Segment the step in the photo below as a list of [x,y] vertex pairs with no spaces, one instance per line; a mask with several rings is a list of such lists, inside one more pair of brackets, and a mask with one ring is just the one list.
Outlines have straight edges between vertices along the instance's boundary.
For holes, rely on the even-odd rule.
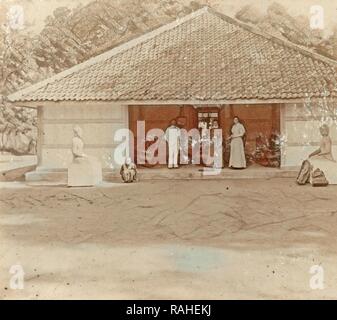
[[35,170],[37,164],[37,160],[36,156],[23,156],[5,155],[1,154],[0,157],[0,181],[7,181],[24,180],[25,173]]
[[[181,168],[177,169],[157,168],[151,169],[138,169],[138,176],[139,180],[208,180],[243,179],[259,179],[282,178],[296,178],[297,174],[297,170],[289,170],[274,168],[250,168],[243,170],[233,170],[228,168],[216,171],[212,170],[196,168]],[[67,184],[67,171],[65,170],[54,171],[42,170],[37,170],[25,174],[27,182],[42,182],[60,184]],[[103,180],[109,182],[122,181],[118,171],[103,171]]]

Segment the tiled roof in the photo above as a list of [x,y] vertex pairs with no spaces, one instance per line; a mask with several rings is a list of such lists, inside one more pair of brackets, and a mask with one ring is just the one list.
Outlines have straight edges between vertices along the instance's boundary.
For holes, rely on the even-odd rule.
[[10,95],[9,101],[61,101],[68,100],[81,101],[85,100],[144,101],[210,101],[250,99],[258,99],[263,100],[304,98],[308,96],[319,97],[325,94],[337,96],[337,63],[329,59],[269,35],[258,32],[253,28],[228,17],[219,14],[208,8],[203,8],[185,17],[91,59],[44,81]]

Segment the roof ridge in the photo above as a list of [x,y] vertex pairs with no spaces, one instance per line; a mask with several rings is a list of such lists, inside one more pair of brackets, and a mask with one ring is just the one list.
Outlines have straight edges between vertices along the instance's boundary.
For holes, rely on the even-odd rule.
[[337,68],[337,60],[330,58],[318,53],[313,51],[308,48],[294,43],[288,40],[269,33],[268,32],[264,32],[259,29],[255,26],[247,23],[242,22],[237,19],[221,13],[217,11],[212,8],[208,7],[208,12],[209,12],[219,17],[229,23],[233,24],[242,28],[248,31],[261,36],[269,40],[277,42],[278,44],[286,46],[290,48],[298,51],[303,54],[310,56],[312,58],[317,59],[328,64],[332,64]]
[[151,39],[162,33],[170,30],[201,15],[206,12],[209,12],[210,8],[209,6],[203,6],[203,7],[183,17],[178,18],[173,21],[163,25],[151,31],[145,33],[135,38],[118,45],[112,49],[90,58],[76,65],[58,73],[46,79],[40,81],[27,87],[17,91],[7,96],[8,100],[17,100],[24,95],[31,92],[39,89],[49,84],[73,74],[86,68],[108,59],[115,55]]

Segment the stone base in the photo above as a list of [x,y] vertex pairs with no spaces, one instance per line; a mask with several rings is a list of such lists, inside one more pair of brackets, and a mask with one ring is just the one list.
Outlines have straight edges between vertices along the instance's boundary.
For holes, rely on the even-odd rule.
[[34,171],[29,172],[25,174],[25,181],[28,182],[47,182],[53,184],[62,184],[66,185],[67,183],[67,169],[59,169],[56,171],[52,170],[44,169],[37,167],[38,168]]
[[[219,171],[204,169],[200,166],[183,166],[178,169],[169,169],[165,167],[159,168],[138,168],[138,174],[137,174],[139,181],[164,180],[216,180],[239,179],[260,179],[283,178],[289,178],[296,179],[299,168],[289,170],[276,168],[252,167],[242,170],[234,170],[226,168]],[[53,183],[56,185],[67,184],[67,169],[51,170],[38,168],[40,169],[26,174],[26,182],[41,185],[50,185]],[[118,170],[103,169],[103,181],[110,182],[123,182],[121,178]]]
[[321,170],[324,174],[330,185],[337,185],[337,162],[335,162],[323,159],[309,159],[309,161],[313,167],[313,171],[317,169],[317,168]]
[[94,158],[88,157],[90,158],[79,158],[75,159],[69,166],[68,171],[68,180],[67,185],[70,187],[85,187],[99,185],[102,181],[102,167],[99,161]]
[[24,176],[26,173],[35,169],[37,164],[37,156],[16,156],[8,154],[2,154],[0,157],[0,181],[7,181],[24,180]]

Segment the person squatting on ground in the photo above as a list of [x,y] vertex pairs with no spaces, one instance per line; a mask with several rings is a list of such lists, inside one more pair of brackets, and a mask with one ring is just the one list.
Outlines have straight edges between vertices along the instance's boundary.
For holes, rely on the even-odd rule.
[[120,174],[122,178],[122,180],[126,183],[131,183],[135,181],[137,181],[137,170],[136,165],[132,162],[131,158],[126,158],[125,162],[122,166],[120,170]]

